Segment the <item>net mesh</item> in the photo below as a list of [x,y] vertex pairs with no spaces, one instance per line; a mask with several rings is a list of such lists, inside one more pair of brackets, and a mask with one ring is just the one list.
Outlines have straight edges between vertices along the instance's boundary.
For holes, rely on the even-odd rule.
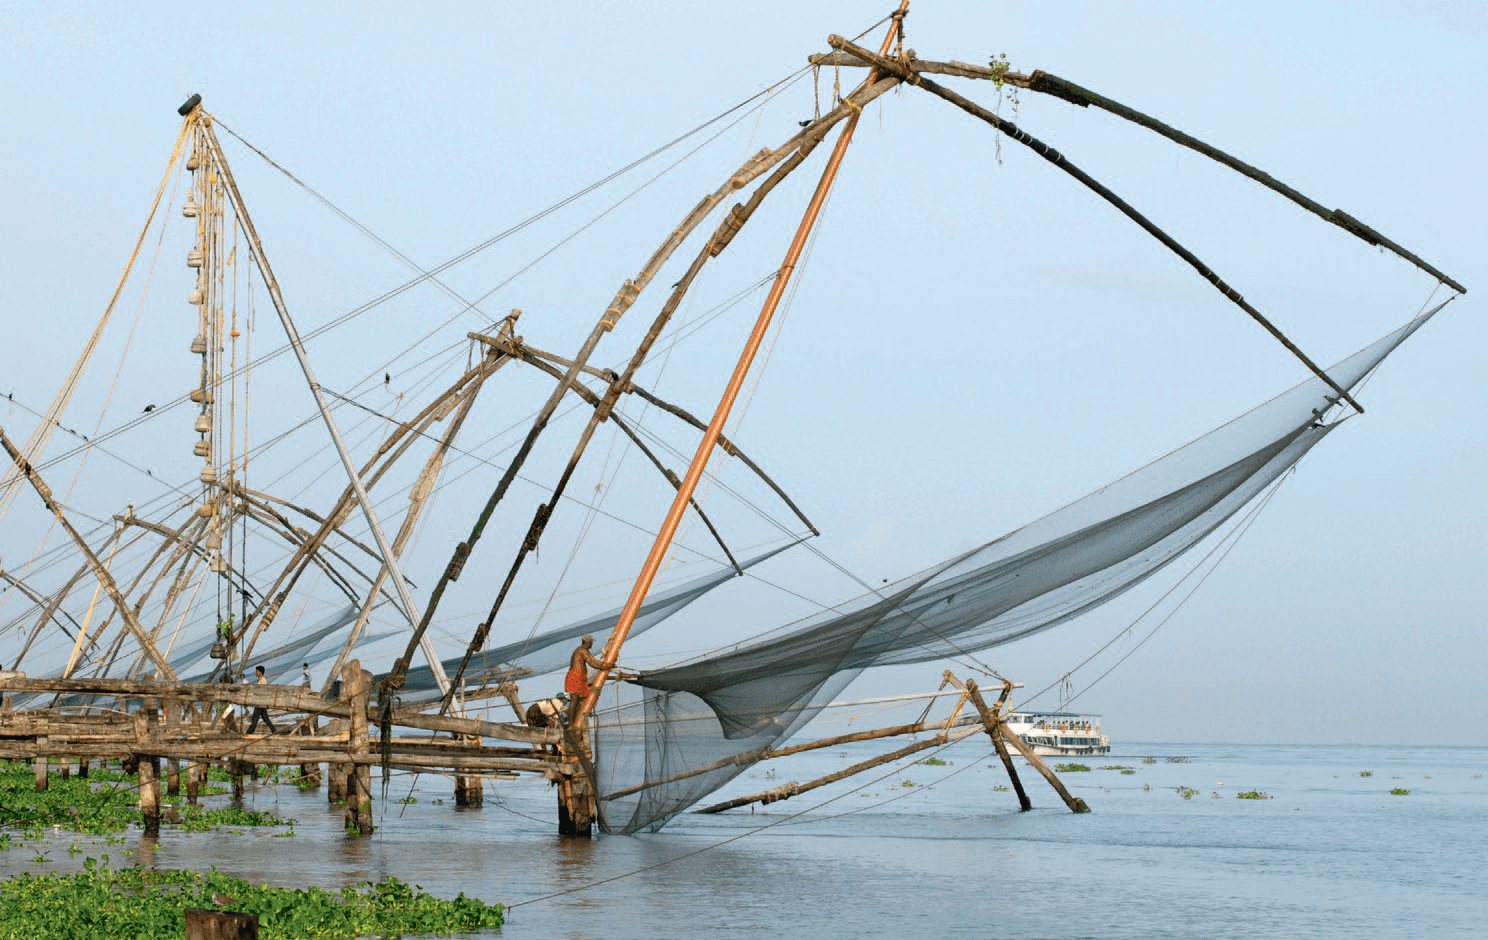
[[[733,777],[797,730],[867,667],[928,661],[988,649],[1056,626],[1135,587],[1200,541],[1281,476],[1342,421],[1325,418],[1334,405],[1328,386],[1315,377],[1145,467],[1016,531],[848,603],[760,636],[744,645],[645,674],[627,688],[619,706],[596,715],[594,736],[602,826],[615,833],[655,829]],[[1438,306],[1327,371],[1342,388],[1353,388],[1393,349],[1430,318]]]

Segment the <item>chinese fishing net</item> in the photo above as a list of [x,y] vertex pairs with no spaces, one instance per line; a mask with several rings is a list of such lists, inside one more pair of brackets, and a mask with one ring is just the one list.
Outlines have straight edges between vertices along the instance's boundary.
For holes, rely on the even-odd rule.
[[[740,646],[645,674],[624,688],[620,706],[595,715],[594,736],[601,826],[623,833],[657,828],[738,774],[809,720],[863,670],[872,666],[923,662],[988,649],[1056,626],[1138,585],[1212,532],[1276,480],[1340,423],[1329,387],[1314,377],[1235,420],[1074,503],[990,542],[848,603],[762,635]],[[1437,311],[1438,306],[1327,371],[1341,387],[1352,388]]]

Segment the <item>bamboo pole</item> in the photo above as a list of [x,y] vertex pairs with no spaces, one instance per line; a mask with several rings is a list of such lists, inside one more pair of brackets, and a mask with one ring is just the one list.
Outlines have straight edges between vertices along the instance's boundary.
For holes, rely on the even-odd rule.
[[[385,536],[366,490],[326,403],[296,327],[289,313],[257,233],[216,136],[206,118],[199,122],[232,201],[235,213],[248,241],[252,255],[260,271],[310,391],[356,495],[358,503],[377,544],[378,552],[390,573],[399,598],[401,611],[412,626],[420,619],[395,555]],[[448,690],[448,681],[431,643],[425,642],[422,647],[441,692]]]
[[[1013,761],[1001,733],[1005,723],[1001,719],[1001,709],[1006,702],[1011,690],[1011,683],[1005,680],[1003,691],[997,704],[993,706],[993,716],[999,719],[991,728],[989,735],[1009,777],[1019,801],[1021,811],[1028,811],[1032,809],[1031,801],[1022,784]],[[976,683],[968,681],[968,688],[973,688]]]
[[831,36],[828,44],[872,62],[878,67],[959,107],[1032,150],[1100,196],[1186,262],[1222,294],[1248,314],[1311,371],[1361,414],[1365,411],[1357,402],[1262,314],[1196,256],[1108,188],[1069,161],[1055,149],[1019,129],[1015,124],[931,80],[918,75],[902,63],[877,55],[838,36]]
[[0,427],[0,442],[20,471],[32,485],[47,508],[80,550],[141,647],[160,673],[167,679],[175,679],[175,674],[156,648],[138,621],[126,599],[121,594],[114,579],[66,517],[61,507],[52,496],[51,490],[41,479],[35,468],[20,453]]
[[859,762],[844,769],[824,776],[804,784],[789,783],[777,788],[711,805],[695,811],[701,814],[714,814],[755,802],[768,803],[790,798],[879,766],[896,761],[920,751],[958,741],[978,732],[977,728],[967,728],[953,735],[944,732],[924,741],[914,743],[892,752]]
[[1087,813],[1091,811],[1085,801],[1071,795],[1054,773],[1019,736],[1006,727],[1006,722],[989,710],[972,680],[969,680],[964,684],[990,735],[995,733],[1013,745],[1046,780],[1057,793],[1073,813]]
[[[669,548],[678,526],[725,424],[805,246],[850,143],[862,112],[859,108],[848,118],[769,292],[754,327],[678,492],[605,648],[601,666],[575,718],[580,725],[598,702],[603,686],[614,668],[622,647]],[[897,34],[900,20],[896,17],[885,36],[882,51],[887,52]],[[899,10],[901,16],[908,6],[908,0],[902,0]],[[876,69],[868,78],[870,85],[878,78]]]

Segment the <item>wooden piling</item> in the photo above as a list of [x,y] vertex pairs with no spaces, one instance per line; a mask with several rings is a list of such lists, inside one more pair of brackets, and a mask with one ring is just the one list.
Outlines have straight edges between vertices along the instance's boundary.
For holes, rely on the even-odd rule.
[[483,805],[483,779],[478,776],[456,775],[454,797],[456,806],[471,807],[479,807]]
[[577,727],[563,726],[564,737],[559,746],[561,756],[578,764],[578,772],[564,775],[557,786],[560,835],[587,838],[591,837],[596,814],[596,792],[592,782],[594,771],[588,750],[586,725],[582,723]]
[[71,772],[72,758],[64,756],[59,759],[59,766],[61,777],[64,781],[70,780],[71,776]]
[[306,788],[317,788],[321,785],[322,779],[321,765],[317,762],[300,763],[300,785]]
[[327,799],[330,804],[343,803],[347,797],[347,779],[354,766],[348,762],[333,762],[328,765]]
[[160,807],[159,758],[151,755],[138,755],[140,807],[143,818],[143,828],[145,835],[159,834],[161,818]]
[[197,761],[190,761],[187,766],[186,772],[187,786],[187,800],[190,805],[197,805],[200,791],[200,782],[206,778],[206,765]]
[[41,736],[36,738],[37,755],[33,761],[36,792],[46,792],[49,787],[48,773],[49,767],[49,758],[47,754],[48,738]]
[[78,771],[78,775],[79,779],[89,779],[89,767],[90,763],[87,758],[82,758],[79,760]]
[[[347,749],[350,755],[361,755],[367,752],[370,738],[367,713],[373,682],[373,674],[361,668],[359,660],[353,660],[343,669],[343,694],[351,704],[349,739]],[[357,761],[349,774],[347,781],[345,823],[348,831],[368,836],[374,829],[370,781],[370,765]]]
[[[483,778],[480,776],[456,774],[455,779],[455,791],[454,796],[456,805],[466,807],[479,807],[483,805]],[[482,743],[480,737],[474,737],[471,741],[478,746]]]
[[167,781],[167,787],[166,792],[172,796],[178,796],[180,793],[181,761],[177,758],[169,758],[167,761],[167,769],[166,773]]
[[244,776],[245,762],[232,757],[228,762],[228,768],[232,784],[232,799],[240,804],[244,797]]

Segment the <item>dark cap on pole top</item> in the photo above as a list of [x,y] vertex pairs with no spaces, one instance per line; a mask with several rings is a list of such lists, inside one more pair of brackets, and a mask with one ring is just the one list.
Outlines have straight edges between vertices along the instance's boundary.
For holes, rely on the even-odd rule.
[[194,109],[200,105],[202,99],[200,94],[192,94],[178,109],[178,114],[184,117],[189,115]]

